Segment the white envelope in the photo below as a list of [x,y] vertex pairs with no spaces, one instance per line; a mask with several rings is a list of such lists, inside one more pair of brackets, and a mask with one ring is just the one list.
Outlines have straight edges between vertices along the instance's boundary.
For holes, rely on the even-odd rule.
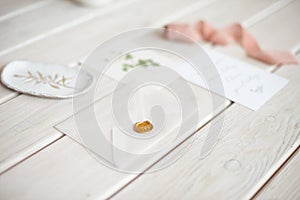
[[[175,130],[180,125],[181,119],[180,105],[175,96],[169,91],[158,86],[151,85],[141,89],[133,95],[128,104],[128,112],[132,122],[125,127],[121,127],[113,120],[115,119],[111,105],[113,94],[111,94],[95,102],[94,106],[90,106],[75,114],[72,120],[67,123],[62,123],[56,126],[60,131],[68,134],[73,139],[87,147],[92,151],[106,160],[118,166],[124,166],[129,163],[128,157],[124,156],[119,150],[133,154],[153,153],[159,151],[174,140],[177,135]],[[145,121],[146,119],[152,122],[154,126],[153,130],[148,133],[140,134],[133,131],[133,126],[135,122]],[[164,111],[164,114],[160,120],[158,115],[155,120],[151,114],[151,109],[159,104]],[[93,129],[94,126],[89,115],[91,110],[89,109],[93,109],[95,114],[97,123],[99,126],[103,135]],[[107,146],[100,142],[100,141],[105,139],[112,145],[104,150],[100,148],[107,147]],[[126,133],[123,129],[132,130],[133,135]],[[117,113],[120,106],[126,106],[124,105],[118,105],[115,109]],[[81,127],[79,131],[78,129],[78,123]],[[158,121],[163,119],[164,123]]]

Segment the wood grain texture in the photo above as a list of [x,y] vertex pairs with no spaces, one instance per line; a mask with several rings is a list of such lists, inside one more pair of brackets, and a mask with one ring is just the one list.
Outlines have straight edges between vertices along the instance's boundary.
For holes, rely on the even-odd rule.
[[[129,0],[121,1],[115,0],[114,4],[106,4],[102,6],[94,8],[80,6],[72,1],[53,1],[48,5],[30,12],[21,15],[8,20],[3,21],[0,25],[1,29],[8,30],[0,34],[0,39],[1,43],[0,48],[0,56],[1,56],[14,51],[17,49],[22,48],[32,43],[34,43],[56,33],[61,32],[67,29],[77,26],[90,20],[100,16],[118,9],[124,6],[131,4],[137,0]],[[41,17],[42,16],[47,16],[47,18]]]
[[[91,14],[86,15],[76,19],[74,22],[65,24],[60,27],[55,28],[47,32],[44,32],[9,49],[5,49],[2,56],[0,54],[0,68],[9,62],[16,59],[21,59],[45,62],[53,63],[68,64],[73,63],[78,61],[87,55],[102,42],[119,33],[122,31],[130,30],[134,28],[148,26],[173,13],[187,9],[189,11],[191,7],[200,7],[214,0],[207,0],[199,2],[195,0],[188,0],[184,2],[177,0],[170,2],[164,0],[164,3],[157,1],[149,2],[145,3],[140,1],[130,5],[128,2],[132,2],[136,0],[127,0],[125,1],[119,1],[120,3],[116,6],[112,8],[108,8],[99,13],[95,11]],[[10,95],[8,90],[0,84],[0,93],[4,94],[0,98],[0,103],[3,98],[8,99],[6,95]],[[53,23],[59,24],[59,18],[52,17]],[[34,36],[30,29],[26,29],[29,35]],[[145,13],[138,18],[135,15],[139,13]],[[157,13],[151,11],[152,10],[161,11]],[[37,28],[32,31],[40,32]],[[122,11],[122,17],[118,14]],[[85,13],[85,10],[79,12]],[[56,11],[51,14],[55,15]],[[128,20],[124,23],[124,19]]]
[[[12,20],[18,17],[18,16],[26,14],[39,9],[45,7],[53,2],[55,0],[46,0],[42,1],[34,0],[21,0],[23,1],[15,0],[4,0],[0,1],[0,22],[1,30],[6,30],[3,26],[3,24],[7,26],[12,26],[10,20]],[[18,93],[11,90],[7,89],[0,83],[0,104],[1,104],[19,95],[18,94]],[[1,31],[1,35],[5,34],[9,36],[9,38],[4,38],[4,40],[1,40],[1,45],[7,43],[6,39],[10,40],[11,42],[11,39],[16,39],[11,37],[11,33],[15,34],[15,30],[11,31],[12,32],[6,31]],[[25,34],[24,33],[24,32],[21,34],[19,32],[19,35]],[[20,28],[20,23],[18,25]]]
[[214,120],[215,125],[219,123],[225,118],[222,131],[219,136],[218,142],[213,150],[208,156],[203,159],[199,157],[204,140],[204,136],[208,133],[209,129],[206,127],[197,134],[198,140],[194,141],[192,148],[184,154],[184,156],[174,164],[168,168],[152,174],[145,174],[129,185],[116,196],[116,199],[138,199],[142,198],[151,199],[171,199],[175,198],[194,199],[247,199],[251,197],[250,190],[262,179],[267,180],[266,176],[269,170],[276,166],[283,156],[291,149],[297,148],[293,145],[298,145],[300,137],[300,108],[297,101],[300,97],[300,88],[298,87],[300,78],[300,66],[287,66],[280,69],[277,74],[287,78],[290,80],[289,84],[275,96],[257,112],[251,111],[241,106],[234,104]]
[[[11,164],[16,163],[28,156],[27,152],[33,152],[38,150],[41,146],[40,141],[45,145],[44,141],[50,142],[49,138],[56,139],[62,135],[56,131],[54,136],[49,134],[48,128],[50,131],[54,125],[69,117],[72,113],[72,100],[55,100],[38,98],[25,95],[21,95],[0,106],[0,113],[4,113],[0,117],[1,128],[0,132],[1,156],[0,161],[1,171],[7,169]],[[107,33],[102,28],[104,28],[109,31],[110,24],[105,23],[108,17],[117,24],[123,24],[123,19],[116,14],[121,11],[116,11],[116,13],[110,13],[105,17],[97,18],[88,23],[85,27],[81,26],[72,31],[67,31],[58,35],[42,45],[43,46],[45,55],[52,58],[57,55],[61,58],[66,58],[63,63],[72,62],[67,59],[68,55],[77,54],[77,60],[81,58],[78,54],[79,54],[86,50],[84,47],[84,39],[89,37],[89,47],[94,47],[97,43],[92,43],[92,40],[97,41],[104,37],[108,37]],[[79,46],[80,42],[82,48],[72,48],[73,40],[69,41],[69,53],[64,52],[60,52],[60,55],[56,54],[58,51],[51,51],[49,54],[49,41],[53,42],[57,40],[62,43],[61,39],[71,38],[71,34],[74,40],[77,38],[82,37],[93,30],[88,29],[83,29],[89,27],[93,29],[94,26],[103,27],[98,30],[96,35],[86,37],[82,40],[77,40]],[[167,1],[163,4],[155,4],[155,2],[149,2],[153,9],[160,9],[165,11],[163,12],[158,12],[162,15],[157,14],[151,20],[157,20],[161,17],[168,15],[168,11],[172,13],[177,9],[181,10],[186,3],[179,0],[172,0],[176,8],[168,9],[170,7]],[[147,3],[140,1],[137,3],[120,9],[127,11],[122,13],[129,16],[126,17],[136,18],[132,10],[136,10],[143,9]],[[107,88],[106,92],[99,94],[98,97],[103,96],[109,92],[115,82],[108,78],[106,80]],[[131,24],[132,28],[138,24],[143,25],[147,24],[147,17],[141,18],[139,22],[135,21],[136,22],[126,23],[128,28]],[[122,31],[122,26],[115,26],[113,31]],[[144,10],[144,14],[152,14],[152,10]],[[33,48],[31,53],[36,52],[36,49]],[[42,56],[43,52],[39,54],[34,56]],[[73,62],[76,61],[76,57],[73,57]],[[190,3],[196,2],[195,0],[191,0]]]
[[[26,32],[25,36],[15,38],[19,41],[25,41],[23,46],[16,48],[13,45],[14,51],[9,50],[9,54],[0,56],[0,67],[16,58],[20,59],[37,60],[46,62],[69,63],[77,61],[85,55],[98,44],[107,39],[112,35],[118,33],[119,28],[111,24],[107,34],[103,34],[103,29],[98,28],[106,16],[97,17],[88,23],[73,27],[72,23],[63,24],[65,20],[77,14],[75,22],[81,17],[86,18],[92,17],[86,14],[87,10],[78,8],[73,11],[69,11],[67,15],[61,23],[59,17],[50,18],[51,24],[62,24],[61,30],[58,30],[58,34],[52,31],[44,32],[52,26],[50,25],[44,25],[41,29],[36,27],[32,30],[26,27],[20,32]],[[154,13],[150,13],[137,20],[144,20],[152,26],[158,26],[175,21],[187,13],[191,12],[190,17],[185,17],[184,22],[192,22],[201,19],[207,19],[214,24],[221,27],[231,22],[234,22],[235,12],[229,13],[224,10],[223,3],[217,5],[211,4],[212,0],[197,2],[196,5],[184,7],[182,10],[174,12],[173,8],[180,6],[182,2],[173,1],[171,6],[166,7],[163,13],[153,16]],[[254,3],[249,1],[237,2],[233,0],[226,0],[226,6],[235,8],[236,6],[243,7],[245,12],[239,16],[239,21],[243,21],[253,14],[264,15],[263,13],[256,13],[257,10],[262,10],[272,3],[275,4],[269,7],[280,9],[285,2],[286,5],[290,1],[284,1],[280,4],[274,0],[267,0],[262,2]],[[0,104],[18,95],[14,93],[0,84]],[[22,16],[7,24],[13,24],[9,26],[16,26],[21,22],[35,15],[42,13],[40,10],[28,15],[24,20]],[[138,9],[128,8],[134,11],[128,14],[122,13],[129,19],[134,12],[140,13],[144,13],[143,9],[156,9],[150,6]],[[259,66],[264,66],[264,64],[248,58],[247,61]],[[62,4],[66,7],[75,7],[66,3],[60,3],[54,2],[54,8]],[[39,21],[34,23],[29,27],[35,26],[40,27],[39,24],[48,24]],[[207,5],[205,9],[198,13],[197,8]],[[43,10],[54,10],[52,15],[56,15],[55,9],[47,7]],[[136,26],[129,27],[127,22],[124,30],[128,30]],[[219,13],[219,16],[226,16],[221,21],[215,13]],[[118,26],[119,17],[115,17],[116,26]],[[57,16],[63,15],[60,7]],[[241,49],[237,48],[238,54],[243,55]],[[93,36],[86,37],[87,33],[93,33]],[[3,43],[7,42],[4,33],[4,38]],[[26,40],[30,37],[34,37],[30,41]],[[36,42],[44,37],[43,41]],[[141,23],[141,27],[147,24]],[[61,46],[62,42],[67,45]],[[212,8],[216,12],[211,12]],[[124,10],[129,9],[125,6]],[[6,35],[10,41],[9,35]],[[160,7],[164,8],[165,4]],[[139,23],[135,19],[137,25]],[[64,57],[60,56],[64,53]],[[96,38],[97,34],[100,36]],[[39,35],[36,33],[42,33]],[[165,17],[160,17],[162,15]]]
[[[46,0],[33,3],[20,10],[17,10],[1,17],[0,18],[0,29],[5,30],[0,33],[0,58],[9,53],[13,54],[11,59],[7,60],[0,64],[0,69],[9,62],[16,59],[26,59],[30,60],[30,58],[26,57],[21,58],[14,54],[13,52],[20,48],[23,49],[28,45],[39,41],[52,35],[81,24],[85,22],[109,12],[120,9],[123,5],[128,5],[136,0],[115,1],[114,4],[110,4],[97,8],[83,7],[71,1]],[[0,85],[0,104],[1,104],[19,95],[18,93],[8,89],[1,84]],[[51,55],[51,49],[47,49],[48,56]],[[15,5],[19,3],[12,1],[11,3]],[[35,51],[35,55],[39,56],[39,53]],[[57,43],[57,47],[61,46]]]
[[[221,122],[223,117],[225,117],[225,122],[219,140],[211,154],[203,160],[199,158],[199,154],[204,141],[204,138],[208,131],[207,127],[198,133],[198,140],[194,142],[193,147],[176,163],[172,166],[157,173],[151,174],[145,174],[116,195],[116,199],[130,198],[133,199],[146,198],[157,199],[161,198],[210,199],[233,199],[250,198],[254,193],[251,188],[259,188],[262,184],[261,180],[266,181],[272,174],[268,173],[281,165],[291,152],[298,147],[299,143],[300,133],[299,125],[300,121],[300,110],[298,102],[300,95],[299,83],[300,77],[300,70],[299,66],[284,66],[276,73],[290,80],[289,84],[258,111],[254,112],[250,111],[243,107],[235,104],[228,108],[224,114],[213,120],[213,123],[217,124]],[[267,29],[272,26],[275,21],[279,25],[281,23],[289,23],[289,31],[293,30],[299,33],[299,28],[293,25],[299,23],[287,18],[291,16],[295,17],[297,12],[295,8],[300,4],[295,1],[283,9],[260,22],[249,29],[255,32],[267,32]],[[286,34],[283,30],[281,34],[277,33],[271,39],[266,37],[260,42],[264,45],[266,40],[270,45],[270,40],[278,41],[277,45],[285,41]],[[297,44],[299,40],[299,36],[294,35],[294,43],[290,42],[290,49]]]
[[298,150],[289,160],[268,183],[262,190],[256,197],[255,199],[259,200],[272,199],[276,200],[277,199],[300,199],[299,184],[300,186],[300,177],[299,173],[300,167],[300,153],[299,148]]
[[[1,119],[0,120],[0,145],[0,172],[2,172],[14,164],[25,158],[29,155],[57,139],[63,135],[51,128],[56,124],[67,118],[73,112],[72,99],[61,100],[53,99],[43,99],[25,95],[22,95],[0,106]],[[112,91],[113,85],[117,83],[109,78],[103,78],[103,89],[97,97],[100,98]]]
[[[16,133],[15,127],[18,127],[22,119],[26,119],[28,115],[27,112],[22,112],[19,119],[2,115],[6,119],[5,122],[9,127],[3,128],[3,132],[0,142],[2,141],[6,144],[2,145],[3,158],[1,159],[6,162],[1,162],[3,165],[2,170],[6,169],[9,165],[6,164],[17,162],[23,157],[28,157],[22,153],[25,152],[34,152],[29,148],[34,148],[35,144],[40,147],[39,143],[34,143],[37,141],[41,141],[43,137],[52,137],[47,134],[47,131],[43,131],[57,123],[71,114],[71,103],[69,102],[68,104],[56,101],[52,101],[47,99],[36,99],[33,97],[22,95],[2,107],[3,112],[8,109],[10,104],[14,109],[9,112],[8,116],[12,116],[20,109],[24,107],[24,104],[30,110],[32,106],[39,110],[36,118],[30,119],[29,126],[34,124],[34,128],[27,128],[25,133],[23,130]],[[86,25],[84,29],[77,27],[80,34],[76,35],[79,37],[86,33],[85,31],[91,32],[90,28],[102,23],[98,18],[95,22],[93,19],[90,25]],[[256,4],[251,7],[253,13],[255,9],[253,7],[257,6],[257,10],[261,9],[265,6],[270,4],[262,3],[264,4]],[[243,9],[240,9],[236,16],[246,17],[242,13]],[[102,37],[95,37],[93,38],[89,38],[89,45],[92,41]],[[62,114],[57,119],[57,113],[63,110]],[[18,140],[19,146],[12,145]],[[134,5],[144,7],[143,3],[139,4]],[[68,30],[65,37],[70,37]],[[57,104],[53,105],[52,109],[46,109],[53,104]],[[44,118],[39,116],[47,116],[47,120],[44,120]],[[166,9],[164,9],[163,15],[167,14]],[[169,9],[170,13],[174,11],[174,9]],[[51,44],[47,43],[43,45],[49,46]],[[72,35],[75,37],[76,30]],[[55,138],[59,137],[60,134],[57,134]],[[162,4],[159,9],[163,9]],[[55,38],[51,38],[53,43]],[[73,53],[78,52],[73,49]],[[15,137],[10,137],[12,133]],[[132,7],[132,9],[137,9],[136,7]],[[27,143],[26,137],[29,138]],[[249,7],[245,7],[246,11]],[[145,23],[141,20],[141,24]],[[166,1],[166,6],[169,6]],[[156,15],[157,19],[160,16]],[[200,16],[196,15],[197,19]],[[54,54],[58,52],[55,50]],[[178,0],[178,6],[180,5]],[[218,5],[216,2],[214,5]],[[119,20],[119,17],[115,18]],[[99,31],[97,35],[100,35]],[[64,36],[63,34],[58,36]],[[81,50],[84,50],[82,46]],[[47,138],[45,141],[49,141]],[[60,37],[56,39],[61,39]],[[65,59],[67,56],[64,56]]]
[[[135,177],[127,174],[124,174],[110,170],[93,160],[81,146],[75,143],[67,137],[63,137],[62,139],[30,158],[6,172],[0,178],[0,193],[9,199],[17,199],[20,197],[29,199],[33,197],[47,199],[65,199],[68,195],[72,195],[72,197],[81,199],[85,197],[89,197],[93,198],[96,196],[100,198],[108,197]],[[244,11],[249,7],[244,7],[238,10],[236,15],[232,15],[232,21],[236,20],[240,17],[248,18],[254,13],[268,6],[271,2],[266,3],[258,0],[257,3],[251,4],[252,14]],[[36,149],[36,143],[27,143],[23,141],[30,149]],[[16,181],[23,174],[27,174],[25,181],[20,182]],[[42,192],[50,187],[53,192],[46,194]],[[201,13],[207,8],[199,8],[197,13]],[[221,16],[216,13],[221,21],[226,16]],[[32,134],[39,134],[39,132],[32,132]],[[63,158],[57,159],[57,156],[62,156]],[[90,169],[84,173],[83,169]],[[218,7],[218,2],[213,4]],[[11,152],[16,152],[10,147]],[[51,171],[47,170],[51,165]],[[223,7],[226,11],[229,8]],[[194,18],[198,19],[199,15]],[[44,114],[49,117],[48,113]],[[70,185],[70,178],[72,180]],[[59,159],[59,165],[57,162]],[[35,166],[33,171],[33,166]]]
[[0,26],[1,30],[7,30],[0,33],[0,56],[8,52],[12,49],[36,37],[40,37],[55,28],[60,27],[64,25],[73,23],[84,16],[87,16],[98,12],[98,16],[105,7],[101,7],[100,9],[93,9],[85,7],[79,6],[71,1],[52,1],[45,6],[38,9],[33,10],[14,17],[0,22]]

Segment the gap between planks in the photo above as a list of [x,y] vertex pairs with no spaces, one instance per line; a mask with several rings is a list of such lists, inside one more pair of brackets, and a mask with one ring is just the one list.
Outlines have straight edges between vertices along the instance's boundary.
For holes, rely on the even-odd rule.
[[253,188],[253,191],[249,193],[249,199],[255,199],[267,188],[269,183],[274,179],[276,178],[276,176],[281,174],[282,170],[286,167],[287,167],[288,163],[294,158],[295,160],[294,155],[296,155],[298,152],[299,154],[300,146],[300,141],[295,145],[295,149],[291,149],[291,151],[290,155],[286,154],[286,159],[282,161],[282,164],[276,169],[275,170],[275,166],[273,170],[270,170],[275,172],[268,178],[267,177],[265,183],[263,183],[261,187],[255,191]]
[[[174,150],[184,143],[186,142],[192,137],[200,131],[206,128],[206,126],[212,122],[215,119],[221,115],[229,108],[235,103],[231,101],[230,102],[227,106],[226,106],[219,112],[217,114],[213,115],[211,119],[206,122],[190,135],[178,144],[171,149],[171,150],[167,152],[161,157],[142,172],[136,176],[131,180],[127,183],[118,189],[115,193],[111,194],[107,199],[111,199],[112,198],[137,179],[144,174],[155,165],[165,158],[166,157]],[[296,149],[291,149],[291,151],[293,153],[287,152],[285,157],[284,155],[278,163],[278,168],[276,164],[269,172],[266,176],[266,182],[263,178],[261,181],[258,185],[262,185],[258,189],[254,188],[249,194],[249,198],[245,198],[248,199],[252,199],[256,196],[258,192],[262,190],[263,188],[288,160],[299,148],[300,140],[298,145],[297,143],[295,146]],[[269,67],[271,67],[271,73],[274,73],[280,69],[279,66],[273,65]],[[300,44],[295,46],[292,50],[293,54],[297,54],[300,49]],[[55,141],[63,138],[64,137],[68,137],[62,132],[54,127],[59,132],[64,135]],[[213,147],[211,151],[213,151]],[[55,142],[51,143],[52,144]]]
[[[9,12],[0,16],[0,22],[7,20],[20,15],[37,9],[45,6],[49,4],[53,1],[57,1],[55,0],[44,0],[42,1],[38,1],[30,4],[21,8],[17,8],[16,10]],[[16,4],[20,2],[17,2],[11,1],[11,3],[12,3]]]
[[[255,193],[258,190],[263,187],[263,183],[265,183],[265,181],[269,179],[273,176],[274,172],[274,171],[278,170],[279,167],[282,166],[283,163],[287,161],[287,160],[290,156],[290,154],[294,152],[296,148],[299,148],[299,142],[296,142],[293,147],[293,148],[288,151],[277,163],[277,164],[272,167],[269,172],[261,180],[253,189],[246,197],[247,199],[253,197]],[[298,45],[294,47],[292,51],[293,52],[297,54],[298,54],[299,50],[300,50],[299,47],[300,45]],[[274,68],[272,71],[274,72],[281,68]],[[119,191],[115,194],[111,196],[113,196],[116,195]]]
[[97,17],[118,9],[126,5],[128,5],[138,0],[125,0],[123,1],[119,1],[114,4],[114,6],[108,6],[103,8],[102,12],[94,12],[88,15],[79,18],[71,22],[57,27],[46,33],[42,34],[39,35],[27,40],[27,41],[22,42],[19,44],[1,51],[0,52],[0,56],[7,54],[24,47],[28,45],[39,41],[50,36],[63,31],[79,25],[83,23],[93,19]]
[[[228,109],[231,117],[227,120],[233,120],[234,116],[241,112],[243,117],[246,121],[254,121],[249,127],[243,125],[239,126],[235,123],[240,123],[238,118],[234,120],[233,124],[228,125],[223,129],[227,131],[220,140],[219,144],[214,153],[210,158],[205,161],[197,161],[197,153],[200,147],[203,142],[204,132],[198,134],[199,140],[190,151],[186,153],[179,163],[172,167],[155,175],[146,175],[142,177],[135,183],[130,185],[117,196],[123,198],[128,197],[134,192],[136,198],[146,195],[153,194],[152,198],[165,197],[173,197],[187,190],[181,197],[191,197],[199,194],[199,198],[205,196],[214,199],[223,195],[230,199],[250,199],[253,195],[253,191],[257,192],[257,189],[261,187],[260,183],[266,181],[266,177],[273,175],[275,169],[279,167],[299,145],[299,128],[296,127],[300,119],[297,115],[299,107],[295,113],[292,111],[286,113],[285,109],[291,109],[298,105],[295,98],[291,102],[294,106],[289,108],[289,102],[279,105],[282,109],[278,112],[272,108],[274,101],[262,110],[257,118],[252,114],[250,118],[247,117],[250,112],[242,112],[241,107],[234,104]],[[229,173],[224,167],[226,162],[235,158],[240,164],[240,168]],[[286,93],[288,94],[293,93],[294,86],[289,85],[289,90],[280,94],[275,102],[282,101]],[[277,120],[270,124],[265,124],[264,120],[269,115],[276,115]],[[162,179],[161,187],[162,186],[174,179],[174,187],[170,184],[163,190],[159,190],[160,186],[154,187]],[[182,173],[181,178],[175,181],[177,175],[181,169],[187,168]],[[250,128],[256,125],[261,128],[260,132]],[[296,83],[298,75],[293,75],[293,82]],[[299,66],[293,66],[297,74]],[[287,78],[289,74],[285,67],[285,75]],[[274,149],[268,156],[269,149]],[[186,183],[179,180],[186,178]],[[299,96],[299,89],[297,93],[294,97]],[[292,118],[286,119],[286,114]],[[274,123],[280,123],[276,127]],[[272,140],[273,135],[277,137]],[[237,147],[231,147],[227,145],[232,145]],[[249,143],[245,139],[249,138]],[[223,189],[224,184],[228,184]],[[267,139],[271,139],[270,143]],[[239,133],[244,131],[244,134]],[[176,188],[179,189],[176,193]],[[267,113],[263,112],[271,111]]]
[[[189,6],[191,5],[187,6],[187,7],[191,7]],[[197,5],[199,5],[198,2]],[[181,9],[182,9],[182,8],[181,7]],[[58,133],[58,132],[57,131],[57,133]]]
[[[104,11],[100,12],[95,11],[92,13],[88,15],[83,16],[69,23],[64,24],[53,29],[52,30],[42,34],[40,34],[19,44],[5,49],[1,51],[0,52],[0,57],[8,53],[10,53],[21,48],[23,48],[31,44],[39,41],[51,36],[69,29],[80,25],[94,19],[95,18],[108,13],[115,10],[119,9],[124,6],[128,5],[138,0],[128,0],[124,1],[120,1],[118,2],[123,2],[116,5],[111,8],[108,8],[104,7]],[[187,7],[185,7],[174,15],[172,15],[172,19],[168,18],[161,21],[161,22],[150,25],[154,27],[162,25],[168,21],[169,22],[172,20],[180,18],[180,16],[184,16],[185,14],[196,10],[200,8],[210,4],[218,0],[207,0],[205,1],[200,1],[186,8]],[[0,98],[0,105],[20,95],[20,93],[12,91],[10,92],[15,94],[8,94],[7,96],[3,97]],[[45,1],[42,5],[44,6],[55,0],[50,0],[49,1]],[[19,15],[24,12],[15,12]],[[42,2],[38,2],[39,7],[43,7],[39,4]],[[37,8],[37,6],[33,6],[28,7],[32,7]],[[23,8],[28,11],[30,10],[28,9]],[[17,17],[17,14],[13,15]],[[6,20],[9,17],[5,17]]]
[[2,171],[0,171],[0,176],[8,171],[21,163],[25,160],[26,160],[40,152],[47,148],[65,136],[64,134],[60,136],[54,139],[53,139],[48,143],[44,146],[43,146],[39,149],[31,154],[29,154],[25,157],[20,160],[12,165],[9,166]]
[[[112,11],[128,4],[137,0],[126,0],[124,4],[117,5],[112,8],[107,8],[103,10],[105,11],[99,13],[95,12],[89,15],[82,17],[71,22],[60,26],[50,31],[32,38],[17,45],[6,49],[0,52],[0,56],[2,56],[13,51],[24,47],[28,45],[41,40],[55,34],[71,28],[93,19],[98,16],[104,15],[106,13]],[[276,12],[282,8],[286,6],[294,0],[281,0],[276,2],[253,16],[253,17],[241,23],[246,27],[253,25],[261,20],[266,17]],[[209,0],[203,2],[201,1],[189,7],[185,8],[174,14],[161,20],[157,23],[150,25],[153,27],[161,26],[184,16],[188,13],[194,12],[201,7],[204,7],[218,0]],[[8,101],[18,96],[18,93],[14,93],[16,94],[8,95],[0,99],[0,105],[3,103]],[[36,4],[27,7],[31,7],[37,8],[46,5],[55,0],[49,0],[45,1],[36,3],[40,6],[34,5]],[[25,12],[15,12],[19,15]],[[25,9],[26,7],[24,9],[28,11],[32,9]],[[0,21],[1,23],[1,16]]]
[[[288,5],[295,0],[278,0],[280,1],[276,2],[243,22],[241,24],[246,27],[246,28],[254,25],[265,18],[275,13],[281,9]],[[151,26],[161,26],[179,18],[184,17],[187,13],[191,12],[195,12],[200,7],[208,5],[217,0],[212,0],[214,1],[208,1],[204,3],[200,2],[187,8],[180,11],[173,15],[169,16],[157,23],[155,23]],[[225,110],[231,106],[235,102],[230,101],[230,103],[226,106],[218,113],[205,123],[189,136],[177,145],[156,162],[145,170],[146,171],[154,165],[167,155],[170,152],[174,149],[175,149],[191,137],[196,133],[202,129],[214,119],[224,112]],[[300,44],[292,48],[292,53],[297,54],[300,49]],[[270,72],[273,73],[277,71],[279,66],[273,65],[270,66]],[[53,126],[57,131],[64,135],[64,133],[60,131],[61,130],[55,128],[55,126],[61,123],[61,121]],[[62,140],[63,137],[58,138]],[[77,63],[81,63],[80,61],[78,62],[74,62]]]
[[[257,196],[259,192],[263,190],[266,185],[275,175],[288,161],[297,150],[300,146],[300,141],[296,142],[298,143],[295,143],[294,147],[289,150],[278,162],[277,164],[272,167],[269,171],[259,182],[255,187],[254,186],[250,192],[246,195],[246,199],[253,199]],[[300,55],[299,53],[300,49],[300,44],[297,44],[292,50],[292,52],[296,55]],[[280,69],[279,67],[273,69],[272,72],[273,73],[274,73]]]
[[155,165],[165,158],[172,152],[190,139],[196,134],[200,131],[202,130],[215,119],[224,113],[224,111],[233,105],[233,104],[231,101],[227,106],[223,108],[220,112],[216,114],[209,120],[200,127],[194,132],[174,147],[160,158],[148,167],[142,172],[136,176],[131,180],[127,183],[121,187],[109,196],[108,195],[107,199],[111,199],[125,188],[136,180],[143,175],[150,169]]
[[189,10],[188,8],[187,10]]
[[[254,199],[259,193],[259,192],[263,190],[266,185],[273,177],[288,161],[292,156],[300,147],[300,141],[299,139],[290,150],[285,153],[277,163],[277,164],[273,166],[263,178],[253,187],[245,197],[245,199]],[[194,135],[198,133],[200,131],[205,129],[210,123],[212,121],[222,114],[229,108],[235,104],[234,102],[230,101],[230,104],[219,113],[217,115],[213,116],[211,120],[205,124],[179,144],[170,151],[168,152],[161,158],[150,166],[144,171],[140,174],[138,175],[125,185],[121,188],[113,193],[107,198],[110,199],[119,194],[120,192],[131,184],[144,174],[151,168],[156,164],[169,155],[169,153],[176,149],[177,148],[182,144],[187,141]],[[299,53],[300,49],[300,44],[292,48],[292,52],[297,55],[300,55]],[[272,65],[271,73],[274,73],[280,69],[280,66]],[[214,147],[213,147],[211,151],[213,151]]]

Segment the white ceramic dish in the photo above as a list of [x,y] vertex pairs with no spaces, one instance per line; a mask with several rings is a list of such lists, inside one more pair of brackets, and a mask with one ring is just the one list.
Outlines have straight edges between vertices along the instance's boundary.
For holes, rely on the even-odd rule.
[[2,71],[1,78],[2,83],[9,88],[19,92],[41,97],[56,98],[68,98],[76,96],[82,94],[88,90],[92,85],[94,83],[94,79],[92,75],[86,71],[60,65],[51,64],[43,63],[20,60],[18,61],[14,61],[6,65]]

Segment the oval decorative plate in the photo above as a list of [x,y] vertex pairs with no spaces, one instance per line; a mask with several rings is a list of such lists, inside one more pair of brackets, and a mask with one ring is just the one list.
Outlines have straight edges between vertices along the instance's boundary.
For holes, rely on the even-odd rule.
[[76,96],[82,94],[88,90],[92,85],[94,83],[94,79],[92,75],[86,71],[75,68],[68,67],[59,65],[35,62],[25,61],[22,60],[18,61],[14,61],[6,65],[3,70],[1,76],[1,80],[4,85],[11,89],[15,90],[19,92],[41,97],[56,98],[68,98]]

